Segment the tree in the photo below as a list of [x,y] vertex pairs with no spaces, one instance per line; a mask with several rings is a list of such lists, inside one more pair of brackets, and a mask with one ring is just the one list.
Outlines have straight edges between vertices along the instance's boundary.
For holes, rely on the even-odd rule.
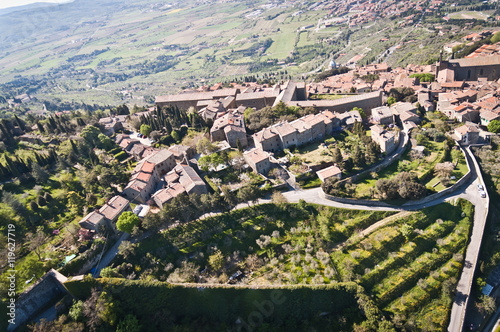
[[98,137],[100,133],[101,133],[99,129],[94,126],[90,125],[89,125],[82,129],[81,133],[80,131],[80,136],[92,147],[94,147],[98,145],[99,141]]
[[242,152],[243,151],[243,147],[241,143],[239,138],[237,138],[236,145],[239,152]]
[[86,317],[86,322],[89,327],[91,331],[95,331],[102,323],[106,323],[112,326],[116,324],[117,316],[117,304],[109,294],[104,291],[100,294],[97,289],[93,288],[91,291],[91,296],[84,302],[83,309],[84,316]]
[[397,189],[398,189],[397,183],[394,182],[390,180],[385,179],[381,179],[376,181],[375,187],[377,191],[382,197],[384,199],[393,199],[397,197],[398,193]]
[[216,151],[218,149],[217,148],[208,138],[204,137],[197,142],[196,147],[198,153],[208,155]]
[[135,244],[129,241],[122,241],[120,245],[119,244],[118,253],[125,259],[127,259],[128,256],[134,254],[136,246]]
[[274,191],[271,197],[273,203],[279,206],[283,206],[284,204],[288,203],[288,201],[281,191]]
[[172,130],[171,134],[170,134],[172,138],[172,140],[173,138],[176,143],[180,142],[181,138],[181,136],[178,131],[174,130]]
[[31,201],[30,204],[30,209],[35,212],[39,211],[39,206],[35,201]]
[[124,105],[120,105],[115,108],[116,115],[129,115],[130,113],[129,109],[127,105],[123,104]]
[[142,124],[140,128],[140,133],[147,137],[151,132],[152,131],[151,126],[150,126],[146,124]]
[[107,266],[100,271],[100,276],[106,278],[121,277],[121,275],[115,269],[110,266]]
[[210,255],[209,259],[209,263],[211,267],[214,271],[219,271],[223,267],[225,259],[223,254],[222,254],[220,250],[218,250],[211,255]]
[[156,141],[160,139],[162,135],[161,135],[160,131],[155,130],[151,132],[149,136],[150,136],[150,138]]
[[366,165],[365,157],[358,145],[356,145],[352,153],[352,158],[353,164],[357,167],[361,168]]
[[139,225],[140,221],[139,217],[132,212],[130,211],[126,211],[121,214],[116,224],[118,230],[128,233],[132,233],[134,227]]
[[492,44],[494,44],[500,41],[500,31],[498,32],[497,32],[492,36],[490,40]]
[[387,102],[389,106],[390,106],[395,103],[396,103],[396,99],[395,98],[391,96],[392,97],[388,97]]
[[339,166],[343,159],[341,151],[339,147],[337,146],[335,146],[332,151],[332,156],[333,162],[337,164]]
[[47,171],[40,166],[37,162],[33,162],[32,165],[32,169],[31,174],[33,178],[34,178],[36,183],[41,184],[46,184],[47,180],[49,179],[49,175]]
[[127,314],[124,319],[119,322],[117,328],[116,332],[140,332],[142,327],[135,316],[131,314]]
[[49,237],[45,234],[42,226],[38,226],[40,227],[37,227],[36,233],[29,232],[26,234],[26,238],[29,245],[28,246],[29,250],[34,252],[37,256],[40,262],[42,259],[41,254],[42,250],[42,246],[44,245],[48,238]]
[[342,164],[340,165],[343,170],[348,173],[351,172],[354,165],[353,163],[353,159],[350,157],[346,158],[348,159],[343,160]]
[[453,172],[454,168],[454,164],[451,162],[445,162],[443,163],[439,163],[435,165],[434,170],[435,174],[440,178],[449,178]]
[[405,237],[406,241],[408,241],[410,237],[413,232],[414,228],[410,225],[406,223],[402,225],[400,230],[402,235]]
[[379,158],[380,154],[380,149],[379,145],[372,141],[366,146],[365,155],[365,159],[367,164],[372,164],[376,162]]
[[223,185],[221,188],[222,194],[223,192],[224,201],[225,205],[224,206],[228,209],[226,210],[231,210],[237,203],[237,198],[235,194],[227,185]]
[[482,295],[478,298],[480,299],[475,304],[479,312],[483,315],[488,315],[494,312],[495,312],[496,308],[495,299],[492,297],[486,295]]
[[82,321],[84,317],[83,311],[84,305],[85,304],[81,301],[79,301],[73,300],[73,304],[69,311],[68,316],[74,321]]
[[489,132],[496,133],[500,133],[500,121],[498,120],[493,120],[488,124],[487,128]]
[[98,147],[106,150],[107,151],[111,150],[113,147],[113,141],[107,136],[102,133],[99,133],[98,138]]
[[37,204],[40,206],[44,206],[46,205],[46,201],[44,197],[41,195],[37,197]]
[[238,199],[242,202],[246,202],[250,207],[250,201],[254,204],[257,200],[259,195],[259,191],[257,187],[256,186],[251,184],[247,184],[239,189],[237,195]]
[[84,200],[82,196],[78,193],[74,191],[69,191],[66,197],[68,203],[67,205],[70,209],[73,208],[77,210],[79,212],[83,206],[84,202]]

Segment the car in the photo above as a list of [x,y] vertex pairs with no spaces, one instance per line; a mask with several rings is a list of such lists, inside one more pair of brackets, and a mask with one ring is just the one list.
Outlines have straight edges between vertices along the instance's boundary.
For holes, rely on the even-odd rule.
[[477,184],[477,187],[479,191],[484,191],[484,189],[483,185],[479,184]]
[[229,281],[230,284],[232,284],[244,277],[244,273],[240,271],[237,271],[237,272],[230,276]]
[[481,198],[485,198],[486,196],[486,195],[485,191],[479,191],[479,193],[481,197]]

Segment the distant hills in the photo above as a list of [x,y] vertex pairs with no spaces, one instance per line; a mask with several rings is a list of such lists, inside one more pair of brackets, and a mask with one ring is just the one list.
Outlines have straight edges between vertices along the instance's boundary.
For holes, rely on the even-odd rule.
[[14,12],[30,10],[35,10],[54,6],[58,6],[66,4],[72,2],[71,0],[66,0],[66,2],[62,3],[41,2],[37,2],[25,5],[23,5],[0,9],[0,16],[3,16]]

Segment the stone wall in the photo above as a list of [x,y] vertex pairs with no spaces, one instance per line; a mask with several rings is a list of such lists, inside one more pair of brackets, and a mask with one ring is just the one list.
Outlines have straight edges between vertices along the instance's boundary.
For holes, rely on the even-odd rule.
[[[468,155],[460,145],[460,148],[464,154],[466,158],[467,165],[469,170],[466,174],[453,185],[437,193],[428,196],[418,201],[410,201],[402,205],[403,210],[406,206],[408,210],[411,210],[410,206],[414,206],[427,203],[432,201],[443,197],[453,192],[458,189],[462,186],[468,183],[471,178],[473,174],[473,166],[469,154]],[[349,198],[345,198],[328,195],[321,190],[320,195],[322,197],[332,201],[348,204],[359,205],[363,205],[385,207],[389,207],[399,209],[401,209],[401,207],[395,206],[381,201],[373,200],[362,200]]]
[[29,322],[40,312],[53,302],[60,299],[68,293],[66,289],[63,285],[67,278],[52,268],[49,272],[48,272],[33,285],[21,294],[17,300],[16,305],[16,312],[15,325],[9,324],[8,331],[12,331]]

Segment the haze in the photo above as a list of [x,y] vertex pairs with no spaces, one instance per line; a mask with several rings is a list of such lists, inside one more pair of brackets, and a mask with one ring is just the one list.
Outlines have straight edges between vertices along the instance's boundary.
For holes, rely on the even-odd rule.
[[20,6],[27,5],[35,3],[54,3],[61,4],[65,3],[72,2],[72,0],[47,0],[43,1],[31,0],[4,0],[0,1],[0,9],[4,9],[7,8]]

